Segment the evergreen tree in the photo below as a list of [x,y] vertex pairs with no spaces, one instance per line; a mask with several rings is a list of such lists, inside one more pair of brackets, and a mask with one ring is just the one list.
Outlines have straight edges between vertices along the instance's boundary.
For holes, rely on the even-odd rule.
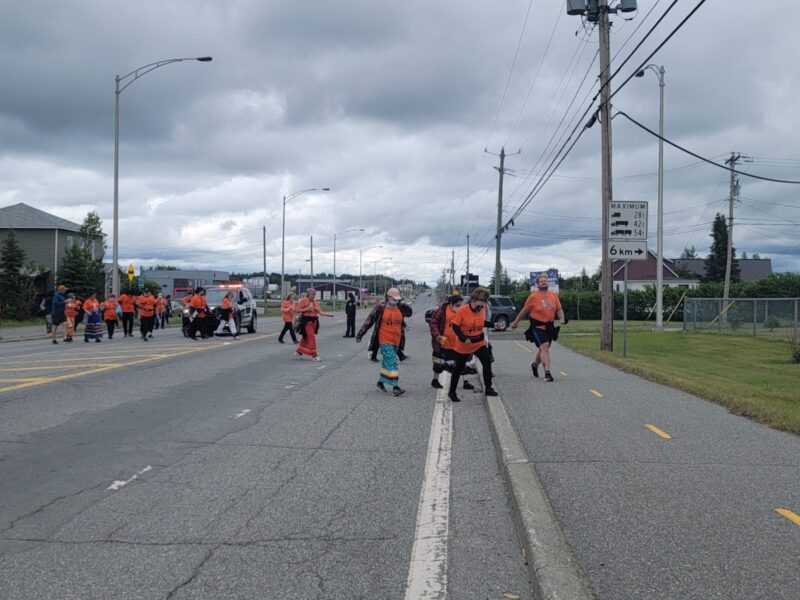
[[697,255],[696,250],[694,245],[685,247],[681,255],[680,254],[680,259],[694,259],[698,258]]
[[[710,253],[705,260],[706,272],[705,281],[720,282],[724,282],[725,278],[727,258],[728,228],[725,217],[721,213],[717,213],[712,228],[711,236],[713,240],[710,249]],[[736,249],[732,248],[731,281],[738,281],[740,277],[740,270],[738,262],[736,259]]]
[[2,300],[2,313],[5,318],[21,319],[29,316],[30,307],[24,306],[25,296],[24,291],[27,275],[23,275],[25,253],[17,241],[14,231],[10,229],[0,251],[0,300]]
[[[514,289],[514,284],[505,268],[502,268],[500,276],[499,295],[509,295]],[[495,277],[493,274],[489,282],[488,288],[494,295],[495,287]]]
[[102,223],[97,212],[91,211],[87,215],[80,229],[83,242],[82,246],[76,244],[67,249],[59,272],[60,282],[65,285],[80,298],[85,298],[92,293],[103,294],[105,285],[105,272],[102,261],[103,252],[97,253],[93,252],[96,240],[103,240]]

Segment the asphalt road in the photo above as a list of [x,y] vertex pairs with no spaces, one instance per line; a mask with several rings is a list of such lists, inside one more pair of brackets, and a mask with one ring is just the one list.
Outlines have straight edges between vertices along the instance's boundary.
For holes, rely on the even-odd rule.
[[[157,332],[152,343],[131,339],[54,346],[41,339],[0,346],[0,597],[13,599],[270,598],[404,598],[416,540],[426,541],[426,524],[417,522],[437,397],[430,385],[429,339],[419,304],[407,345],[412,358],[401,366],[401,380],[407,395],[396,399],[376,391],[377,365],[367,360],[366,347],[342,338],[343,322],[323,319],[320,340],[322,363],[294,358],[292,344],[276,344],[277,319],[264,319],[259,334],[194,342],[184,339],[177,328]],[[446,497],[449,501],[437,582],[453,598],[529,598],[530,588],[480,394],[466,394],[462,403],[453,407]]]

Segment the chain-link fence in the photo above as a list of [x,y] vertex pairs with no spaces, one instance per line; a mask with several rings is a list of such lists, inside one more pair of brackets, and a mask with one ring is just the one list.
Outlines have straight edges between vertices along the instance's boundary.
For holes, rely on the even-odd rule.
[[684,330],[717,331],[721,333],[748,335],[766,335],[784,337],[788,335],[798,336],[800,298],[740,298],[730,299],[726,302],[719,298],[686,298],[684,309]]

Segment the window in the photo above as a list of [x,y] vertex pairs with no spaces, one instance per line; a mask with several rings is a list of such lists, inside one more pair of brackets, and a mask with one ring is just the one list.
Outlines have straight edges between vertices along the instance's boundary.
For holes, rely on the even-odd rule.
[[489,304],[492,306],[498,306],[498,302],[497,298],[493,297],[490,297],[489,300]]
[[74,237],[69,235],[67,236],[66,237],[66,248],[71,248],[74,244]]

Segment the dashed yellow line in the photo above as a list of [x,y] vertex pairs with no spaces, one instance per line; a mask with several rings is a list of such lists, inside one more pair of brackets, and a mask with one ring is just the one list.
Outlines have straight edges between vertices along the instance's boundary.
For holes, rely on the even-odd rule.
[[533,352],[529,348],[523,345],[516,341],[514,341],[515,344],[527,352],[529,353]]
[[800,527],[800,515],[793,512],[791,510],[779,508],[780,509],[775,509],[775,512],[780,515],[791,521]]
[[645,424],[645,427],[660,437],[666,440],[672,439],[672,436],[671,436],[665,432],[654,425],[650,424]]
[[568,375],[568,373],[564,371],[560,371],[560,374],[565,377],[569,376]]
[[[79,372],[49,377],[33,378],[25,382],[0,388],[0,393],[10,392],[31,387],[93,375],[117,369],[130,367],[160,360],[164,358],[170,358],[228,347],[236,346],[278,335],[278,333],[260,335],[241,340],[234,345],[210,344],[199,347],[194,347],[168,355],[149,355],[144,358],[121,363],[103,363],[100,367],[86,369]],[[16,379],[13,381],[22,381],[22,379]],[[85,362],[88,357],[83,357]]]
[[604,397],[604,395],[602,393],[595,389],[590,389],[590,392],[597,397],[600,398]]

